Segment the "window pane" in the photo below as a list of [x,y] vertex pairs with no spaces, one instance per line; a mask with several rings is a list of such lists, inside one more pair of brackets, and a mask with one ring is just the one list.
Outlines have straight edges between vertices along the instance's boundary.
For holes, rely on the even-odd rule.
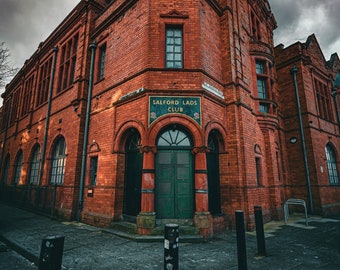
[[97,155],[96,157],[91,157],[90,162],[90,181],[91,185],[96,185],[97,175],[98,159]]
[[262,99],[266,99],[267,98],[266,81],[265,79],[260,78],[259,77],[257,81],[258,91],[258,98]]
[[260,112],[268,113],[269,111],[269,104],[261,103],[260,104]]
[[176,28],[168,28],[166,31],[166,47],[165,45],[166,51],[166,67],[171,68],[181,68],[183,67],[182,58],[183,60],[182,49],[182,45],[183,41],[182,34],[182,29]]
[[258,62],[257,60],[256,65],[256,73],[259,74],[265,74],[265,63],[263,62]]
[[39,181],[38,180],[40,169],[40,148],[38,144],[34,149],[32,155],[31,159],[30,176],[29,183],[31,184],[35,184]]
[[54,147],[52,160],[51,177],[51,183],[56,184],[62,184],[64,179],[64,177],[66,158],[65,154],[66,152],[66,147],[64,138],[60,138],[56,143]]
[[163,133],[158,140],[157,145],[160,146],[191,146],[191,143],[187,135],[183,132],[179,130],[168,130]]
[[327,145],[325,149],[326,157],[326,162],[328,173],[329,180],[330,184],[339,184],[339,180],[338,175],[335,154],[333,148],[329,145]]

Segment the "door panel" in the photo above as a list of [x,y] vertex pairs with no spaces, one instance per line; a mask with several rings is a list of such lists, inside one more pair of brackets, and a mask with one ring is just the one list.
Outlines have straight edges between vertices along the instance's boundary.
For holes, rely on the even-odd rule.
[[193,188],[192,165],[192,161],[191,152],[187,150],[159,150],[157,155],[156,162],[156,208],[157,218],[165,218],[169,219],[174,218],[192,218],[193,214]]
[[158,218],[167,218],[170,216],[174,216],[174,203],[173,199],[174,195],[174,189],[172,181],[173,176],[172,161],[172,151],[168,152],[162,151],[157,154],[157,174],[156,195],[157,193],[156,200],[156,211]]

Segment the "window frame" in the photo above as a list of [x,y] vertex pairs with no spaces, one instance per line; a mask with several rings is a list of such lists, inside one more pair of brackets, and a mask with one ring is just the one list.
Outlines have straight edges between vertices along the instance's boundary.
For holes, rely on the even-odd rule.
[[261,41],[262,38],[261,33],[261,27],[259,18],[257,16],[251,7],[250,8],[250,19],[251,37],[256,41]]
[[[98,168],[98,156],[91,156],[90,159],[90,167],[89,176],[90,184],[91,186],[95,186],[97,184]],[[95,164],[95,168],[94,166]]]
[[30,112],[31,108],[31,100],[33,95],[34,89],[34,84],[35,76],[36,75],[32,74],[25,81],[24,86],[24,90],[22,94],[22,102],[21,106],[20,117],[22,117],[26,115]]
[[339,185],[339,174],[337,166],[336,154],[333,147],[329,144],[327,144],[325,148],[325,151],[326,159],[325,159],[328,176],[328,180],[330,185]]
[[270,66],[268,61],[263,59],[255,59],[255,66],[256,80],[257,98],[259,101],[259,111],[262,113],[269,113],[270,111],[270,105],[267,101],[271,99],[270,75]]
[[98,64],[97,68],[98,68],[97,76],[97,80],[100,81],[104,79],[105,75],[106,58],[107,56],[107,43],[105,42],[99,47],[98,60]]
[[77,56],[77,51],[79,40],[79,35],[77,32],[75,35],[66,42],[64,44],[61,49],[60,59],[59,72],[59,77],[58,82],[57,93],[59,93],[73,85],[74,81]]
[[50,184],[60,185],[64,183],[65,170],[66,164],[66,155],[67,157],[66,150],[67,152],[66,143],[64,137],[59,137],[53,146],[51,161],[50,178]]
[[39,71],[39,79],[38,83],[37,96],[36,105],[37,107],[41,105],[46,102],[47,102],[48,98],[50,82],[51,78],[52,62],[52,57],[50,57],[40,66]]
[[29,180],[29,184],[37,184],[39,180],[40,171],[41,167],[41,160],[40,145],[38,144],[36,144],[33,149],[32,152],[30,160]]
[[[183,69],[184,67],[184,42],[183,29],[183,25],[174,25],[170,24],[165,26],[165,44],[164,42],[165,50],[165,68],[172,69]],[[181,44],[180,45],[176,44],[176,41],[172,42],[173,43],[168,43],[168,39],[170,39],[173,37],[181,40]],[[167,35],[172,31],[177,31],[175,30],[180,31],[180,37],[175,35],[173,36]],[[180,56],[180,60],[175,58],[176,54]],[[173,46],[173,51],[169,51],[169,47],[170,47]],[[176,52],[176,48],[180,48],[180,52]],[[172,59],[169,59],[169,57],[172,53],[173,55]]]
[[329,86],[321,80],[317,78],[314,78],[314,86],[319,117],[327,121],[332,122],[334,121],[333,109],[331,99],[331,90]]
[[17,154],[13,165],[13,176],[12,180],[13,184],[17,185],[20,184],[21,175],[22,173],[23,155],[23,151],[20,149]]

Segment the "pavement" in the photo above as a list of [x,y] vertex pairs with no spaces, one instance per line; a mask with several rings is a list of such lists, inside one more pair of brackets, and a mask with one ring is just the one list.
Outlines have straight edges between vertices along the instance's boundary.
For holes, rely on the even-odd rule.
[[[59,236],[64,237],[64,245],[62,257],[62,269],[143,269],[164,269],[164,240],[161,236],[157,237],[139,237],[135,235],[129,235],[110,229],[104,229],[77,222],[61,222],[38,214],[0,203],[0,241],[32,262],[30,269],[37,269],[40,255],[42,240],[50,237]],[[340,215],[332,218],[324,218],[312,215],[308,218],[309,226],[305,226],[305,218],[301,215],[291,215],[286,225],[283,221],[272,221],[264,225],[266,256],[258,256],[256,237],[255,232],[246,232],[246,248],[248,269],[271,269],[275,270],[298,269],[319,269],[336,270],[340,269]],[[210,239],[191,242],[189,238],[179,236],[179,269],[183,270],[188,269],[238,269],[237,242],[235,231],[227,231]],[[19,269],[14,259],[6,269]],[[0,267],[3,260],[0,251]]]

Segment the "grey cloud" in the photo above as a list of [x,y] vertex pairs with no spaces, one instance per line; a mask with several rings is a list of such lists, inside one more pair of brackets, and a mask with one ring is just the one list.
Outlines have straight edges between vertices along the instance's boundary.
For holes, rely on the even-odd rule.
[[[278,24],[278,28],[274,33],[275,44],[284,43],[284,45],[288,46],[298,41],[305,41],[308,36],[313,33],[315,34],[326,57],[327,58],[331,53],[335,52],[334,49],[339,50],[339,48],[335,48],[336,44],[340,44],[340,37],[338,27],[340,24],[340,15],[339,17],[340,4],[340,0],[285,0],[269,0],[273,12]],[[314,20],[321,23],[314,24],[306,24],[307,19],[316,19]],[[323,17],[321,19],[316,11],[322,9],[324,13]],[[306,16],[310,16],[310,18],[306,18]]]
[[21,67],[26,59],[28,59],[34,52],[37,48],[39,43],[47,38],[48,36],[80,0],[0,0],[0,41],[4,41],[9,49],[10,49],[12,61],[15,66]]

